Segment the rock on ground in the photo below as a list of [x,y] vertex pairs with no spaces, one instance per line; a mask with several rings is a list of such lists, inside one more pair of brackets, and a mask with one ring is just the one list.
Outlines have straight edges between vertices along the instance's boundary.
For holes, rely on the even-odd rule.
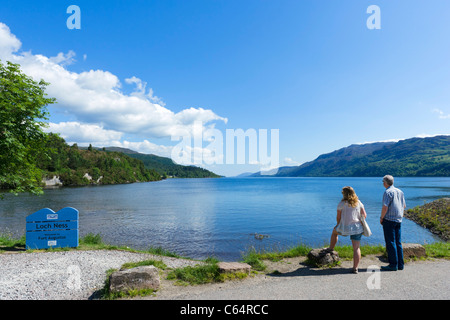
[[110,275],[110,291],[115,293],[116,292],[126,292],[130,290],[142,290],[147,289],[158,290],[160,286],[160,282],[159,273],[157,268],[153,266],[140,266],[135,268],[124,270],[116,271]]
[[250,271],[251,267],[250,265],[246,263],[232,262],[220,262],[218,263],[219,271],[222,273],[232,273],[236,272],[247,273],[247,275]]
[[320,248],[318,249],[313,249],[309,252],[307,256],[312,263],[318,266],[324,266],[331,265],[340,260],[339,257],[338,252],[334,251],[335,250],[330,250],[327,248]]
[[413,243],[402,243],[403,253],[405,259],[416,257],[418,258],[426,256],[426,251],[424,247],[422,245]]

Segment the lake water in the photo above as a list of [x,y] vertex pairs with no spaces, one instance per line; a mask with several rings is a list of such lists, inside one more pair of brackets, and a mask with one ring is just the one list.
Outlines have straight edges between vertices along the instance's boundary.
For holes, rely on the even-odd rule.
[[[365,206],[368,216],[367,220],[373,232],[371,238],[363,237],[362,244],[384,244],[382,228],[379,222],[382,195],[385,190],[380,178],[223,178],[219,179],[172,179],[156,182],[119,185],[50,189],[40,196],[6,194],[4,200],[0,201],[0,232],[7,231],[19,236],[25,234],[25,216],[46,207],[56,211],[69,206],[78,209],[80,213],[80,236],[90,233],[101,233],[104,242],[141,249],[160,246],[184,256],[201,259],[211,256],[227,261],[240,259],[243,252],[250,248],[283,249],[302,243],[312,246],[324,246],[328,244],[332,229],[336,222],[336,207],[341,198],[341,188],[347,185],[352,186]],[[396,178],[395,186],[404,191],[408,209],[450,195],[450,178]],[[404,218],[402,230],[403,242],[430,243],[440,240],[427,230]],[[339,244],[352,244],[348,237],[340,237]],[[262,239],[255,239],[255,233],[269,236]]]

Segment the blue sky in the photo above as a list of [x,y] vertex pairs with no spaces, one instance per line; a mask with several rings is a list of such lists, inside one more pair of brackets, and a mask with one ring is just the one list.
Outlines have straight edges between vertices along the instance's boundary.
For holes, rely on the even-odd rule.
[[[216,0],[168,1],[2,1],[0,8],[0,59],[20,63],[27,74],[51,82],[47,92],[58,99],[58,104],[50,107],[50,130],[59,132],[69,143],[124,146],[142,152],[169,156],[175,143],[169,137],[190,128],[194,120],[203,120],[205,129],[213,127],[225,133],[225,129],[279,129],[279,165],[294,165],[315,159],[319,155],[356,143],[391,140],[450,133],[450,18],[450,2],[445,0],[421,1],[354,1]],[[246,171],[259,171],[258,165],[216,164],[202,165],[220,174],[233,175]],[[68,30],[66,20],[71,16],[65,10],[74,3],[81,9],[81,30]],[[369,30],[365,23],[370,16],[366,11],[370,5],[377,5],[381,11],[381,30]]]

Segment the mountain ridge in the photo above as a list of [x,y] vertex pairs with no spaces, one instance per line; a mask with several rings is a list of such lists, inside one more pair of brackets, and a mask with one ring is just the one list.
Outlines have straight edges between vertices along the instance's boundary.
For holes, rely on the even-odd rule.
[[148,154],[140,153],[130,149],[118,147],[105,147],[105,151],[118,152],[123,153],[132,158],[139,160],[143,162],[146,168],[154,170],[163,176],[167,177],[188,178],[215,178],[222,177],[213,172],[206,169],[195,166],[189,166],[181,165],[176,163],[170,158],[159,156],[152,154]]
[[298,166],[278,168],[277,174],[267,175],[260,172],[254,173],[251,177],[333,177],[347,176],[354,177],[359,176],[363,177],[382,176],[389,174],[396,176],[450,176],[450,135],[440,135],[432,137],[420,138],[415,137],[394,142],[378,142],[363,144],[354,144],[319,156],[315,159]]

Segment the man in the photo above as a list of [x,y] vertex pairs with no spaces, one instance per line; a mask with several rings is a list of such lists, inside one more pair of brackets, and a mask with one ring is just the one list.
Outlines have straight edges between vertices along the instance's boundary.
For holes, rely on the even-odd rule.
[[403,270],[404,267],[403,252],[401,241],[401,223],[406,205],[403,192],[399,189],[394,187],[394,178],[390,175],[383,176],[383,184],[386,189],[383,195],[383,203],[380,221],[383,227],[384,234],[386,245],[386,249],[388,256],[389,266],[382,266],[381,269],[387,271],[392,271]]

